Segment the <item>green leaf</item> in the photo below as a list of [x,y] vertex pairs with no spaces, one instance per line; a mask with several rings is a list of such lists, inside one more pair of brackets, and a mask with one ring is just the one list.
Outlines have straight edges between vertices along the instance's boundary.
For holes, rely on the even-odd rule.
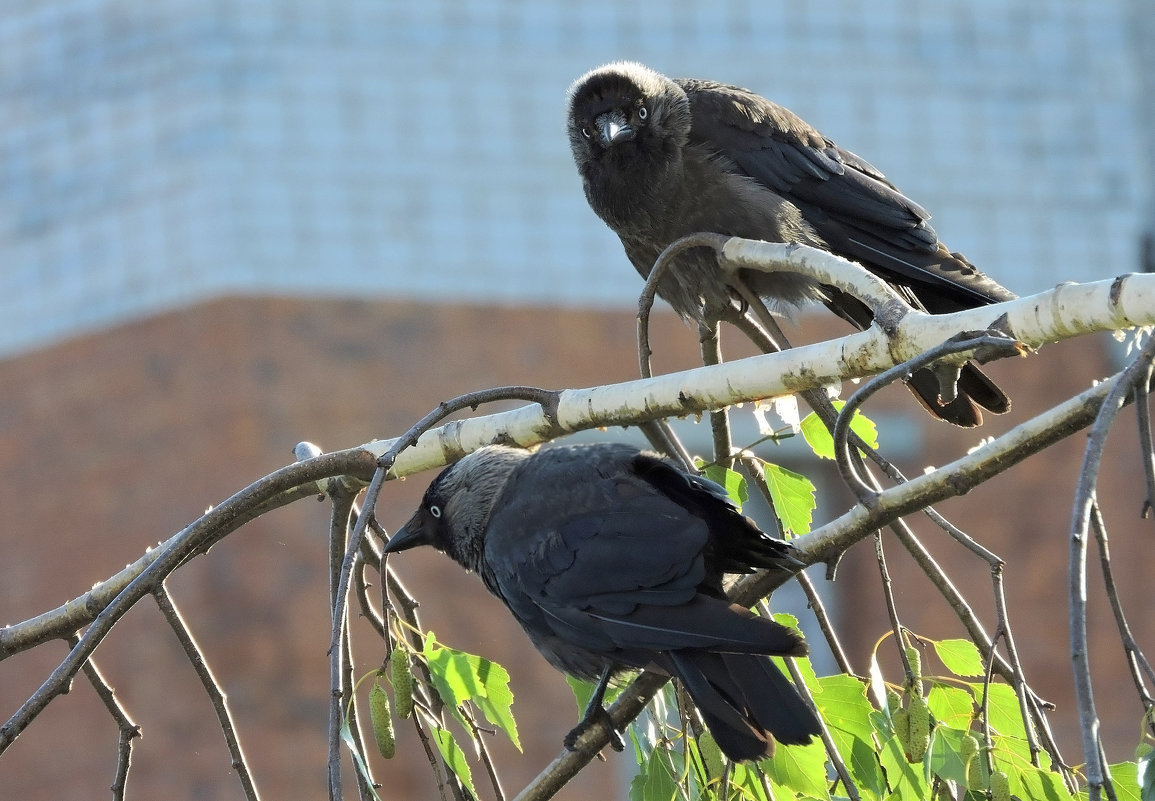
[[[999,683],[989,684],[988,717],[991,727],[1000,734],[1022,740],[1026,740],[1026,733],[1017,696],[1010,685]],[[970,684],[981,707],[983,685],[979,683]]]
[[887,788],[873,742],[874,728],[871,724],[871,715],[875,711],[866,696],[866,685],[862,680],[843,674],[835,674],[817,679],[818,688],[815,694],[815,701],[835,745],[850,770],[852,778],[860,790],[867,790],[875,796],[882,796]]
[[961,741],[968,735],[965,730],[940,726],[935,729],[930,748],[930,767],[932,772],[943,779],[956,782],[962,786],[966,786],[967,780],[967,766],[961,755]]
[[971,641],[963,639],[948,639],[933,642],[938,657],[951,672],[958,676],[967,677],[980,676],[984,674],[985,670],[982,658],[977,648]]
[[894,792],[891,797],[907,799],[929,799],[929,786],[923,764],[912,765],[907,759],[902,746],[897,737],[890,737],[884,743],[880,756],[882,767],[886,774],[890,786]]
[[[1148,801],[1151,783],[1148,777],[1144,782],[1144,788],[1140,790],[1138,770],[1138,764],[1134,762],[1127,762],[1109,765],[1108,769],[1114,784],[1117,800],[1122,801]],[[1148,765],[1147,772],[1149,773],[1152,766]]]
[[939,725],[965,732],[969,730],[973,721],[975,710],[973,698],[969,692],[965,690],[935,683],[929,691],[927,698],[929,708]]
[[670,761],[675,753],[660,749],[654,749],[640,766],[639,771],[631,782],[629,793],[629,801],[674,801],[679,798],[680,790],[677,780],[672,771]]
[[842,674],[834,674],[817,679],[818,690],[815,694],[815,702],[832,733],[841,732],[850,737],[870,741],[874,728],[870,725],[869,716],[873,709],[866,695],[866,687],[862,680],[850,675]]
[[488,721],[506,733],[516,747],[521,750],[516,724],[511,710],[513,696],[508,686],[509,676],[506,670],[498,664],[478,656],[442,646],[436,642],[433,632],[426,633],[423,649],[434,685],[444,701],[461,718],[456,708],[467,701],[474,703]]
[[[1047,801],[1074,801],[1075,797],[1067,789],[1058,773],[1033,767],[1028,764],[1021,771],[1007,771],[1012,794],[1024,799]],[[1125,792],[1117,792],[1117,798],[1138,801],[1137,796],[1130,796]]]
[[446,729],[439,727],[433,727],[431,731],[445,762],[448,767],[474,798],[478,797],[472,778],[470,769],[464,754],[452,734]]
[[[801,432],[804,438],[816,455],[821,458],[831,459],[835,458],[832,436],[820,418],[813,411],[801,422]],[[878,448],[877,431],[876,424],[856,409],[851,421],[850,427],[866,444],[873,448]],[[845,401],[835,400],[832,404],[836,410],[841,410],[845,406]]]
[[746,478],[738,472],[717,464],[712,464],[703,468],[700,459],[698,465],[702,470],[704,477],[718,484],[724,488],[730,498],[740,511],[749,497]]
[[810,531],[813,511],[816,507],[814,485],[808,478],[775,464],[764,463],[764,476],[769,489],[775,512],[783,524],[784,529],[796,535],[806,534]]
[[362,778],[376,801],[382,801],[381,797],[377,794],[373,787],[369,770],[363,759],[351,730],[348,716],[345,717],[339,730],[339,736],[346,746],[352,758],[356,770]]
[[805,746],[797,745],[777,748],[773,756],[759,763],[774,783],[804,795],[818,799],[829,798],[826,783],[825,763],[826,759],[825,748],[820,740],[815,739]]
[[758,766],[747,763],[732,763],[730,782],[731,793],[730,798],[745,801],[771,801],[766,795]]
[[885,777],[876,750],[871,742],[855,738],[848,749],[840,747],[840,752],[850,772],[853,783],[858,787],[860,794],[869,793],[865,798],[873,797],[878,798],[884,796],[887,790]]
[[703,731],[694,746],[707,779],[713,781],[721,777],[725,769],[725,758],[722,754],[712,734],[707,731]]
[[[583,680],[566,674],[566,680],[574,695],[578,710],[578,716],[583,715],[596,687],[596,683]],[[620,693],[624,685],[616,687],[612,685],[607,688],[603,698],[604,706],[612,703]]]

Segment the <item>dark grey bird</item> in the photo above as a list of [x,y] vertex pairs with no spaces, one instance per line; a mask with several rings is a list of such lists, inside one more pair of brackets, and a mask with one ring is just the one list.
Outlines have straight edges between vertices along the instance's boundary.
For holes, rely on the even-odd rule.
[[799,566],[790,544],[768,537],[736,509],[721,486],[684,471],[657,456],[623,444],[552,447],[535,452],[501,446],[485,446],[444,470],[431,484],[414,516],[386,543],[385,553],[431,544],[480,577],[491,593],[501,599],[545,658],[563,672],[599,683],[581,722],[565,739],[570,748],[586,726],[609,722],[601,700],[610,679],[623,670],[652,669],[680,679],[723,753],[735,760],[756,759],[772,753],[775,739],[786,744],[804,744],[820,731],[817,716],[768,657],[806,655],[807,646],[793,631],[726,600],[722,574],[747,572],[756,567],[791,569]]
[[[635,62],[614,62],[581,75],[568,91],[567,133],[589,205],[620,238],[629,259],[644,278],[662,251],[678,238],[698,232],[810,245],[855,261],[891,284],[913,307],[933,313],[946,313],[1012,299],[1016,296],[942,244],[928,222],[929,212],[899,192],[873,165],[839,146],[787,109],[745,89],[704,80],[671,79]],[[729,318],[737,298],[769,301],[770,308],[780,312],[809,301],[819,301],[860,330],[872,324],[872,312],[858,299],[797,274],[746,272],[738,277],[751,292],[734,294],[737,287],[727,284],[712,252],[699,247],[682,253],[662,277],[657,291],[683,318],[710,322]],[[982,408],[1000,414],[1011,407],[1008,397],[972,363],[966,364],[954,385],[940,393],[940,380],[930,368],[913,374],[908,385],[933,415],[961,426],[980,425]]]

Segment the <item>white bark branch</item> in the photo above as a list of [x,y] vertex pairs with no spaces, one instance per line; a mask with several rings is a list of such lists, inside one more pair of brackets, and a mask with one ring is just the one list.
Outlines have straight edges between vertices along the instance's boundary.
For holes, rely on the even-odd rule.
[[[850,379],[873,375],[936,346],[960,331],[998,330],[1031,348],[1082,334],[1155,324],[1155,275],[1133,274],[1087,284],[1065,284],[1033,296],[951,314],[933,315],[910,311],[900,315],[892,336],[876,325],[866,331],[781,352],[594,388],[561,391],[553,419],[537,405],[453,422],[426,432],[415,446],[401,453],[389,475],[404,476],[443,465],[486,444],[501,441],[529,447],[564,434],[597,427],[632,425],[658,418],[703,413],[735,404],[785,395]],[[753,266],[804,271],[861,297],[904,305],[878,279],[854,263],[808,247],[731,239],[723,246],[724,260],[745,268]],[[363,447],[377,457],[386,452],[395,440],[372,441]]]

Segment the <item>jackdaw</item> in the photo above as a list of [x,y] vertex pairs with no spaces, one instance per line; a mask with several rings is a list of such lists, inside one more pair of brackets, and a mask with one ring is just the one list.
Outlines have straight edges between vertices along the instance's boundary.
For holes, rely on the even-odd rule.
[[[737,510],[720,485],[688,473],[661,458],[623,443],[550,447],[535,453],[505,446],[485,446],[447,468],[431,483],[417,511],[387,543],[385,553],[431,544],[480,577],[490,592],[502,600],[546,660],[566,673],[599,683],[582,720],[564,741],[569,748],[586,726],[610,721],[601,700],[610,679],[622,671],[651,669],[680,679],[722,752],[734,760],[758,759],[773,752],[774,741],[803,745],[820,731],[815,713],[768,657],[806,655],[807,645],[790,629],[726,600],[722,574],[748,572],[755,567],[798,568],[791,545],[768,537]],[[621,743],[611,726],[611,740],[620,751]]]
[[[839,146],[787,109],[745,89],[704,80],[670,78],[635,62],[614,62],[581,75],[568,90],[567,133],[589,205],[620,238],[629,259],[644,278],[662,251],[678,238],[700,232],[814,246],[857,262],[888,282],[913,308],[944,314],[1017,297],[944,246],[928,223],[929,213],[901,193],[871,164]],[[682,252],[662,277],[657,291],[683,318],[711,322],[726,318],[735,305],[734,287],[728,286],[712,252],[699,247]],[[910,388],[933,415],[960,426],[976,426],[983,420],[978,406],[998,414],[1009,410],[1010,399],[972,363],[966,364],[954,386],[940,396],[940,381],[930,368],[910,377]],[[779,312],[809,301],[818,301],[861,330],[871,325],[873,313],[859,300],[797,274],[746,272],[740,276],[756,302],[767,300]]]

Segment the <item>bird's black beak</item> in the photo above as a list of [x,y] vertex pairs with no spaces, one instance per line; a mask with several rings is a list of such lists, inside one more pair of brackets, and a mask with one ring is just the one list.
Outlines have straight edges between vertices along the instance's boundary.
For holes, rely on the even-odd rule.
[[396,531],[384,546],[383,551],[386,554],[406,550],[423,545],[429,545],[433,542],[430,529],[424,525],[423,514],[421,509]]
[[620,111],[602,113],[595,119],[602,145],[607,147],[616,143],[631,140],[635,137],[636,132],[628,123],[624,114]]

